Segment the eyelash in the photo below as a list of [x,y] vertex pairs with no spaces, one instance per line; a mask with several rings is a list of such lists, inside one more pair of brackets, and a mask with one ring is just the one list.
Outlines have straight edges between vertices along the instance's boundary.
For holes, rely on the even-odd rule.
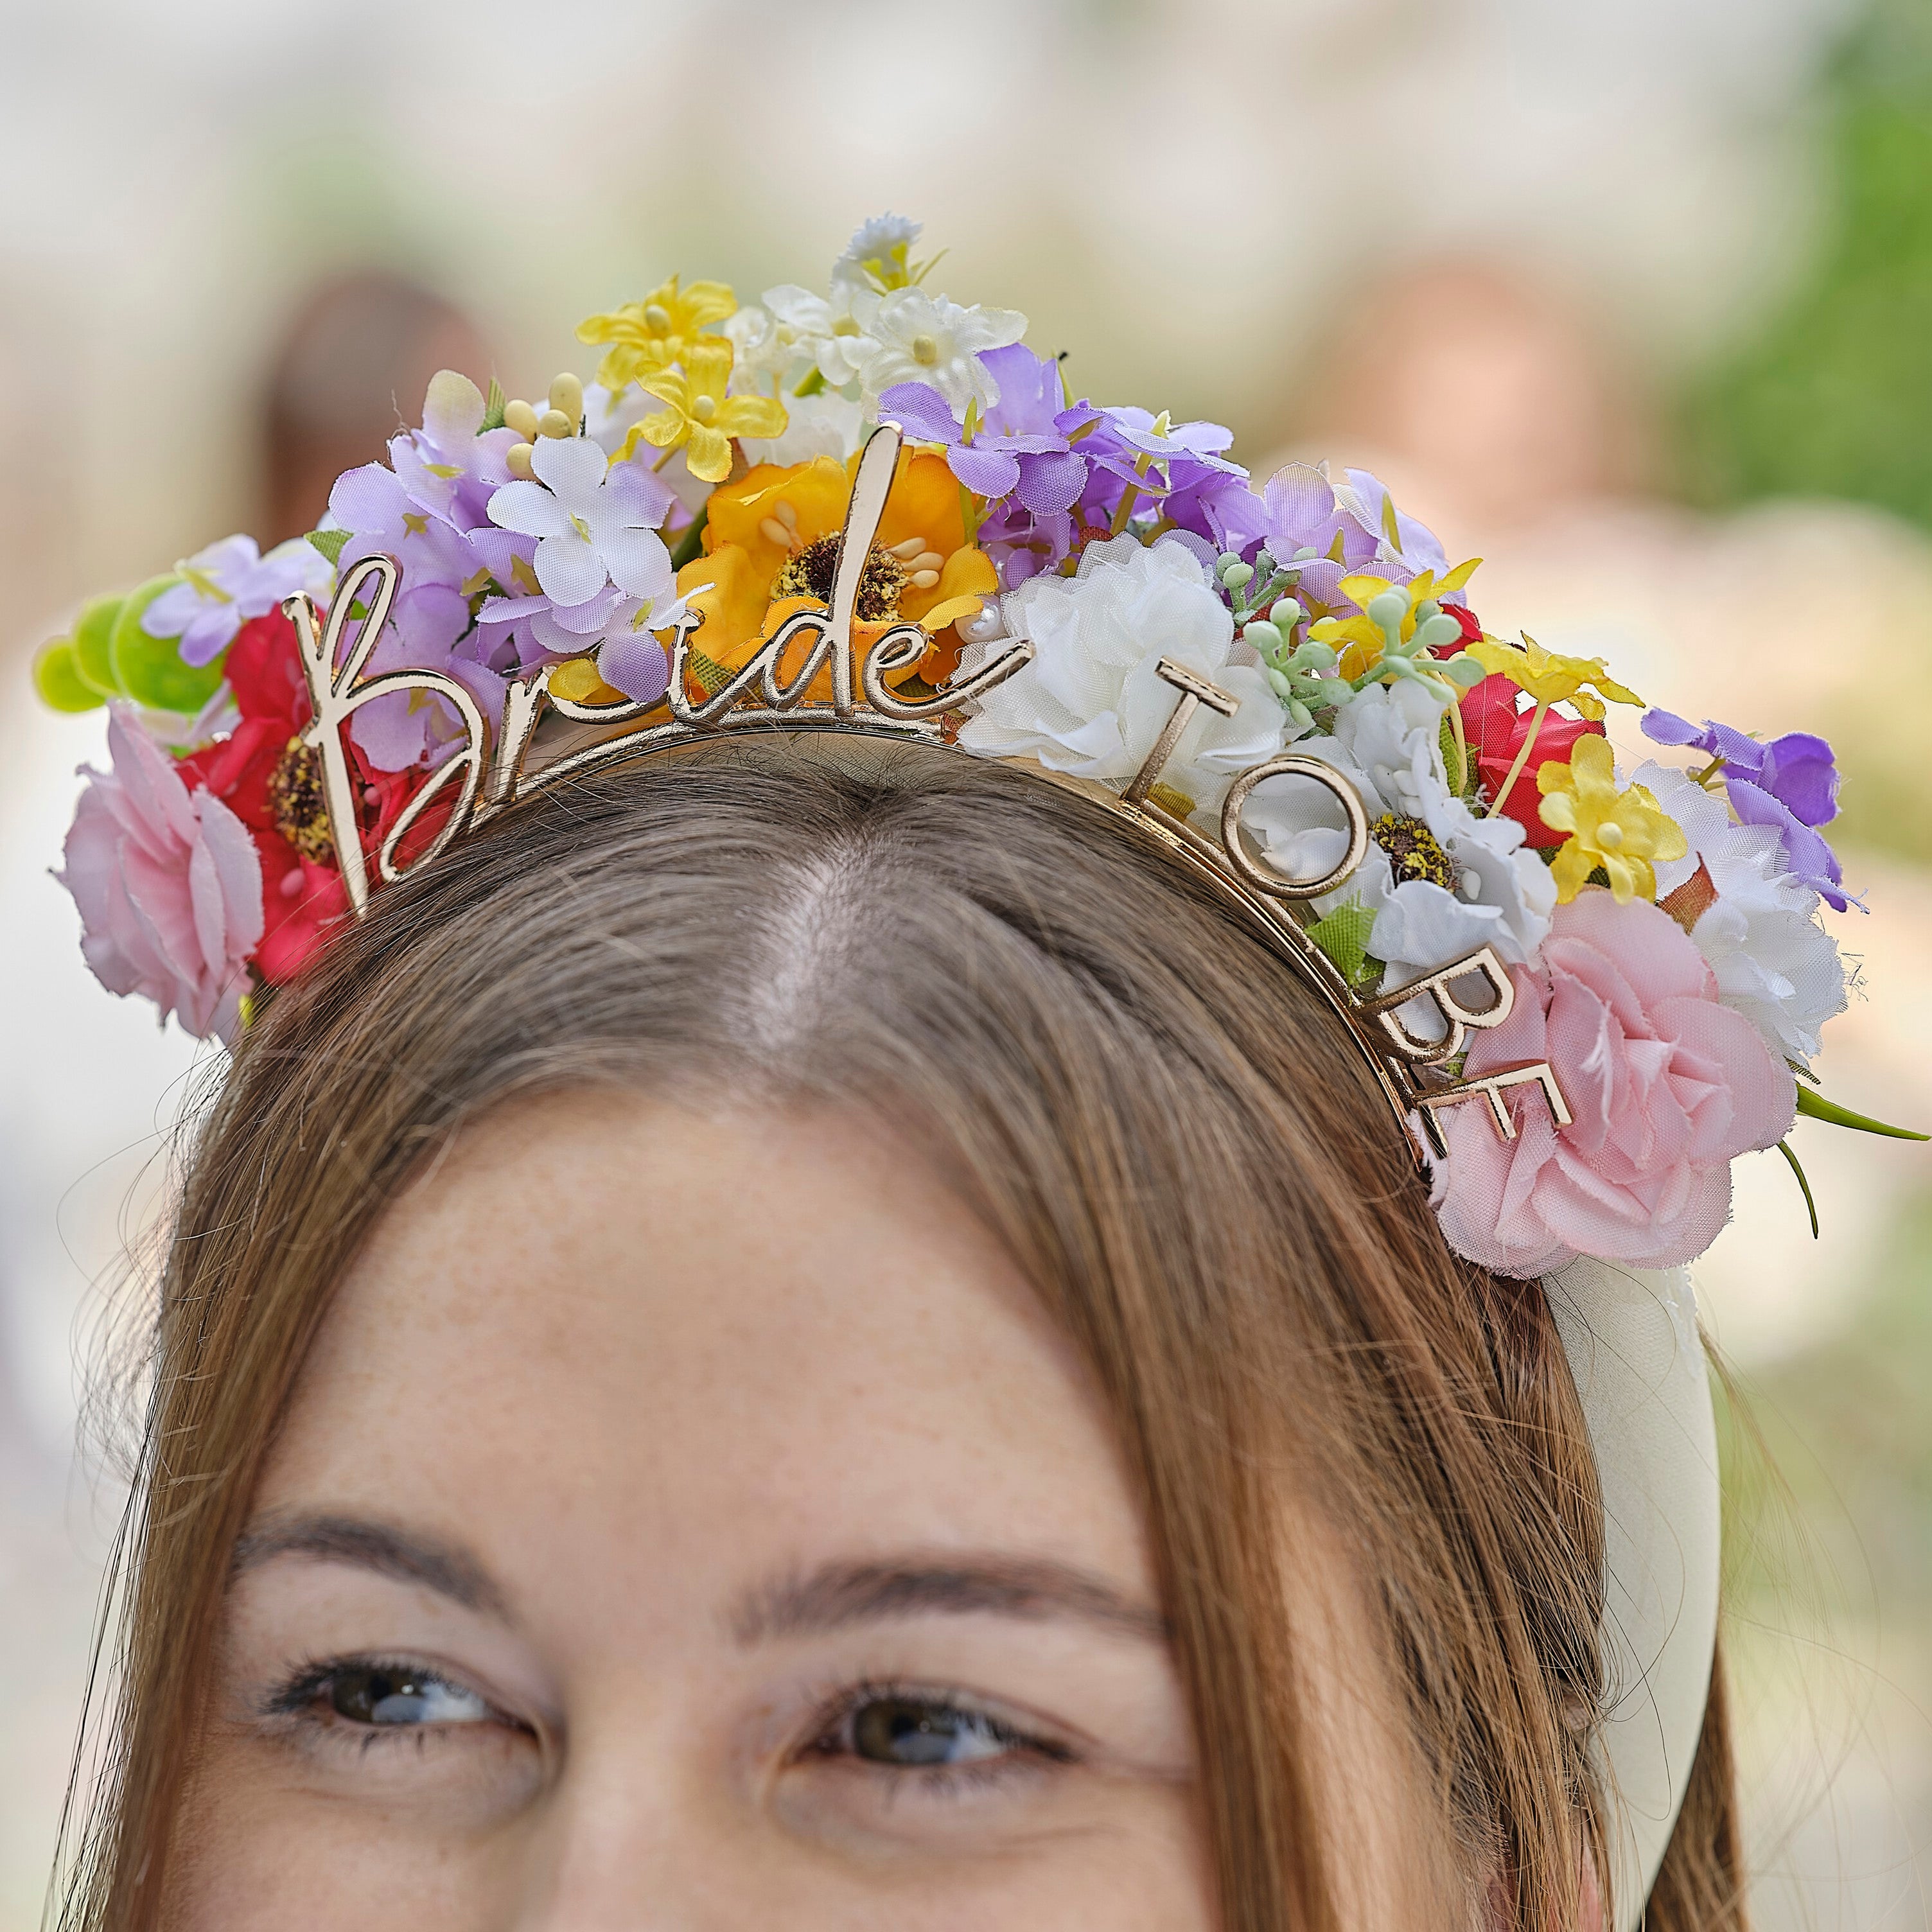
[[[806,1744],[794,1754],[794,1762],[806,1762],[814,1756],[838,1760],[896,1791],[915,1790],[921,1798],[954,1798],[1000,1784],[1018,1774],[1076,1762],[1076,1753],[1063,1742],[1025,1731],[988,1708],[983,1700],[963,1689],[895,1679],[863,1679],[828,1690],[813,1717]],[[896,1702],[963,1719],[981,1726],[1006,1748],[1000,1756],[973,1764],[895,1766],[860,1758],[844,1734],[860,1713],[874,1705]]]
[[[803,1745],[794,1753],[794,1761],[835,1760],[896,1792],[915,1791],[921,1798],[949,1799],[990,1789],[1027,1772],[1074,1762],[1077,1754],[1066,1744],[1022,1730],[967,1690],[898,1680],[869,1678],[833,1687],[821,1694]],[[359,1755],[413,1744],[419,1753],[429,1748],[431,1737],[481,1726],[448,1723],[364,1726],[320,1706],[337,1680],[353,1671],[391,1672],[476,1696],[505,1729],[527,1734],[528,1727],[501,1712],[452,1676],[415,1660],[398,1656],[363,1655],[310,1661],[296,1668],[262,1700],[263,1717],[301,1730],[316,1740],[354,1748]],[[999,1756],[962,1764],[892,1765],[860,1756],[848,1733],[855,1720],[868,1708],[893,1703],[974,1725],[1003,1748]]]
[[365,1654],[310,1661],[298,1667],[263,1699],[260,1708],[264,1718],[303,1730],[313,1737],[353,1747],[362,1754],[412,1744],[420,1752],[429,1748],[430,1738],[458,1730],[482,1730],[483,1724],[434,1723],[364,1725],[318,1707],[337,1680],[354,1671],[390,1672],[476,1698],[503,1729],[528,1736],[530,1727],[505,1713],[452,1674],[418,1660],[397,1655]]

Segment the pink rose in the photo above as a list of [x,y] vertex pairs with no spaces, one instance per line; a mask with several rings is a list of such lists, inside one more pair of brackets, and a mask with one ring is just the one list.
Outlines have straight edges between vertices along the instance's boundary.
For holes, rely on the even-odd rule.
[[1795,1120],[1795,1081],[1748,1018],[1719,1003],[1718,982],[1696,946],[1670,916],[1640,899],[1620,905],[1609,891],[1591,887],[1556,911],[1539,970],[1513,968],[1516,1004],[1503,1025],[1476,1036],[1466,1063],[1470,1076],[1540,1060],[1550,1064],[1574,1118],[1559,1132],[1539,1090],[1529,1086],[1508,1091],[1518,1138],[1505,1143],[1480,1101],[1465,1102],[1441,1114],[1450,1153],[1435,1172],[1434,1202],[1450,1245],[1481,1265],[1516,1276],[1542,1275],[1582,1255],[1656,1268],[1687,1262],[1703,1252],[1730,1218],[1731,1160],[1744,1152],[1774,1145]]
[[72,894],[82,918],[82,955],[101,982],[117,994],[145,994],[192,1035],[232,1040],[238,1024],[240,999],[250,985],[246,962],[263,936],[262,878],[254,842],[239,818],[203,787],[190,793],[166,752],[147,734],[130,706],[115,705],[108,727],[112,773],[82,768],[88,780],[64,845],[65,871],[56,875]]

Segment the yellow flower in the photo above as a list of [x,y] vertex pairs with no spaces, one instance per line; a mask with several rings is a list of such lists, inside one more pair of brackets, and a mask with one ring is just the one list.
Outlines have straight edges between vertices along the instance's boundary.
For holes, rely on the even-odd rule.
[[610,344],[599,366],[596,379],[614,394],[631,382],[679,362],[704,328],[730,316],[737,307],[730,287],[715,281],[698,280],[681,292],[675,274],[641,302],[625,304],[614,311],[589,317],[578,328],[578,340],[587,344]]
[[722,482],[732,466],[731,440],[735,435],[766,439],[782,434],[788,421],[784,404],[775,398],[727,394],[734,352],[729,342],[705,340],[686,348],[682,370],[664,370],[642,381],[645,391],[669,406],[634,426],[620,450],[619,460],[628,458],[640,438],[668,453],[688,443],[686,463],[692,475],[708,483]]
[[1537,774],[1541,818],[1550,827],[1569,834],[1552,866],[1561,902],[1571,902],[1597,867],[1603,868],[1616,900],[1626,903],[1636,897],[1654,901],[1657,888],[1652,862],[1686,856],[1688,845],[1683,830],[1660,808],[1652,792],[1640,784],[1618,790],[1610,746],[1604,737],[1591,734],[1577,740],[1568,765],[1552,760],[1542,764]]
[[1622,704],[1640,704],[1644,701],[1636,694],[1610,677],[1603,660],[1569,656],[1547,651],[1526,636],[1522,650],[1486,637],[1469,643],[1466,648],[1488,674],[1505,675],[1544,707],[1568,700],[1586,719],[1600,722],[1606,715],[1604,698]]
[[[826,456],[788,467],[763,464],[712,492],[708,502],[704,554],[682,568],[678,587],[705,616],[694,646],[723,669],[736,670],[794,610],[826,603],[858,459],[842,462]],[[958,656],[950,627],[976,611],[998,586],[992,562],[966,537],[958,485],[941,455],[904,448],[862,584],[854,634],[862,647],[894,621],[918,622],[934,641],[915,673],[935,686],[950,676]],[[816,679],[808,696],[826,702],[832,694],[829,670]],[[808,647],[801,642],[779,671],[793,676]]]
[[1480,560],[1471,558],[1437,580],[1432,572],[1425,570],[1406,584],[1397,586],[1382,578],[1366,573],[1353,574],[1340,580],[1341,592],[1360,608],[1357,614],[1346,618],[1320,616],[1310,628],[1309,636],[1337,651],[1342,675],[1352,678],[1360,676],[1382,658],[1387,642],[1381,628],[1365,614],[1373,598],[1396,588],[1408,598],[1408,609],[1400,627],[1400,637],[1405,644],[1412,638],[1418,620],[1418,608],[1424,601],[1463,589]]

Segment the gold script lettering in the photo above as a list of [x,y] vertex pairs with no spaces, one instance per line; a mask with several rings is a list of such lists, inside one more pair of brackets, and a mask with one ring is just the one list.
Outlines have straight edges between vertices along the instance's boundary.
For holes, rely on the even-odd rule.
[[[356,777],[342,735],[352,716],[366,704],[394,692],[420,692],[439,696],[458,712],[466,737],[426,780],[384,837],[376,855],[380,876],[387,884],[435,858],[462,830],[473,806],[484,765],[487,740],[485,722],[474,696],[452,676],[426,670],[402,670],[362,682],[362,675],[393,605],[402,573],[394,559],[378,554],[358,561],[339,584],[325,626],[318,631],[316,608],[306,594],[298,593],[283,606],[294,626],[314,716],[302,736],[322,760],[324,796],[334,850],[352,908],[358,917],[366,911],[370,888],[355,806]],[[395,850],[428,806],[460,776],[461,790],[446,824],[408,868],[395,867]],[[360,603],[359,632],[339,668],[337,663],[346,630]]]

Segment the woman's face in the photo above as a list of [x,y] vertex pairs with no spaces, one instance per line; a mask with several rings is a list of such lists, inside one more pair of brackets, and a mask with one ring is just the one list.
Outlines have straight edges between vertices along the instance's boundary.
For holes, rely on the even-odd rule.
[[938,1932],[1000,1924],[1184,1932],[1211,1924],[1188,1715],[1166,1640],[1138,1514],[1094,1390],[988,1234],[904,1154],[838,1116],[706,1118],[626,1099],[572,1097],[522,1108],[473,1132],[385,1219],[341,1291],[307,1364],[236,1559],[213,1713],[190,1784],[166,1916],[171,1931],[639,1932],[655,1927]]

